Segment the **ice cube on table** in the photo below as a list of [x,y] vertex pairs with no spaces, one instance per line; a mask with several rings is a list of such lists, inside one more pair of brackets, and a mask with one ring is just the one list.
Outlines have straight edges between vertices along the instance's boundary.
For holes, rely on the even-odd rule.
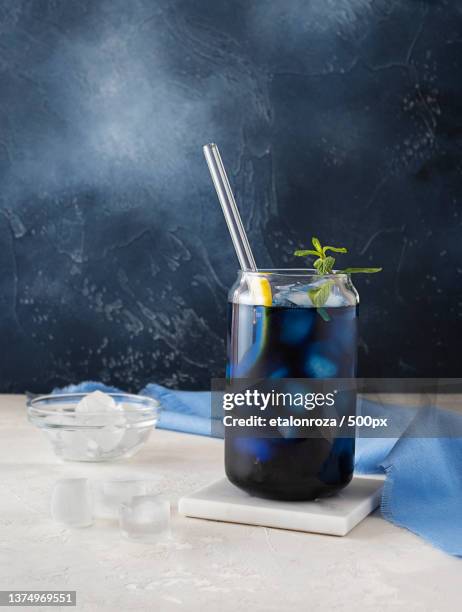
[[123,535],[129,538],[150,541],[158,541],[164,536],[169,536],[170,518],[170,501],[161,496],[147,495],[133,497],[131,501],[120,506],[119,517],[120,528]]
[[97,518],[112,519],[117,519],[119,516],[119,508],[124,503],[129,503],[133,497],[147,495],[151,493],[154,485],[148,481],[144,480],[105,480],[103,481],[98,481],[94,483],[95,508],[95,514]]
[[93,524],[93,496],[92,491],[87,479],[83,478],[68,478],[58,480],[55,484],[52,495],[51,502],[51,513],[53,520],[69,527],[86,527]]

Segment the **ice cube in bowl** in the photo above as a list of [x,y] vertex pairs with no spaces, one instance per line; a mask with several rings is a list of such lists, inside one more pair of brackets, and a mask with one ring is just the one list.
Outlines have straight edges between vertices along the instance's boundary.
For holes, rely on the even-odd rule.
[[98,391],[91,394],[79,393],[45,395],[29,399],[27,405],[29,421],[45,432],[58,456],[65,460],[76,461],[103,461],[131,457],[140,449],[147,440],[157,421],[158,415],[159,403],[152,398],[122,393],[114,393],[104,394]]

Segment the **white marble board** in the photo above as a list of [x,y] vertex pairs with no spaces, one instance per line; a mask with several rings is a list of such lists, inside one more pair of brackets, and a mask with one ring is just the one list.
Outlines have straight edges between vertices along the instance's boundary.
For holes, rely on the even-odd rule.
[[306,502],[296,502],[276,501],[253,497],[233,485],[225,478],[219,480],[179,500],[179,513],[191,517],[226,522],[238,523],[341,536],[345,535],[379,505],[383,483],[381,479],[355,476],[347,487],[334,496],[324,499]]

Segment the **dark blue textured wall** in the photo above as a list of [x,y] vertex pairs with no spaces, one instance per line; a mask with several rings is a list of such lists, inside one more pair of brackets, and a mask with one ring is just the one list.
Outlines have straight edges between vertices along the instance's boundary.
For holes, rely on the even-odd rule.
[[85,378],[94,378],[136,390],[149,380],[182,387],[207,387],[211,376],[223,373],[226,288],[233,282],[237,265],[200,149],[210,139],[219,143],[260,265],[291,266],[291,252],[315,233],[327,242],[345,244],[354,255],[343,261],[351,265],[385,265],[382,275],[357,280],[362,300],[360,370],[364,376],[460,376],[459,351],[462,328],[461,202],[462,192],[462,6],[459,0],[204,0],[197,2],[174,0],[0,0],[0,332],[1,336],[0,391],[41,390]]

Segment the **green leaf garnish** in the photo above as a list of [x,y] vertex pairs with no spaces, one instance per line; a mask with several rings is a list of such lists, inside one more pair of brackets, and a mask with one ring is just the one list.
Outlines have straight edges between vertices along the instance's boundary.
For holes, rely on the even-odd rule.
[[304,256],[313,255],[317,257],[319,257],[319,253],[317,251],[311,250],[298,250],[294,252],[295,257],[296,256]]
[[322,307],[326,302],[329,296],[331,288],[335,282],[331,280],[327,281],[318,287],[308,290],[308,294],[314,306],[318,308]]
[[322,255],[323,255],[322,247],[321,246],[320,242],[316,237],[312,237],[312,243],[317,252],[317,254]]
[[322,248],[323,253],[325,254],[328,250],[339,253],[347,253],[347,249],[344,247],[338,247],[326,246]]
[[321,317],[324,321],[328,322],[330,321],[330,317],[328,313],[324,307],[319,307],[318,309],[317,307],[317,312]]
[[319,258],[315,261],[313,265],[314,265],[316,269],[318,274],[323,275],[330,274],[335,263],[335,259],[329,256],[324,258]]
[[340,270],[336,273],[350,274],[357,273],[376,273],[382,271],[382,268],[375,268],[371,267],[369,268],[365,267],[363,268],[346,268],[342,270]]
[[[322,246],[318,238],[312,236],[312,244],[315,250],[309,249],[295,251],[294,256],[301,257],[311,256],[316,257],[313,263],[317,274],[322,276],[340,274],[369,273],[376,273],[382,271],[382,268],[367,267],[359,268],[346,268],[342,270],[334,271],[335,258],[325,254],[329,251],[336,253],[347,253],[346,247]],[[331,290],[335,282],[331,278],[319,286],[315,288],[308,290],[308,294],[313,304],[318,310],[318,312],[325,321],[329,320],[329,316],[323,307],[327,301]]]

